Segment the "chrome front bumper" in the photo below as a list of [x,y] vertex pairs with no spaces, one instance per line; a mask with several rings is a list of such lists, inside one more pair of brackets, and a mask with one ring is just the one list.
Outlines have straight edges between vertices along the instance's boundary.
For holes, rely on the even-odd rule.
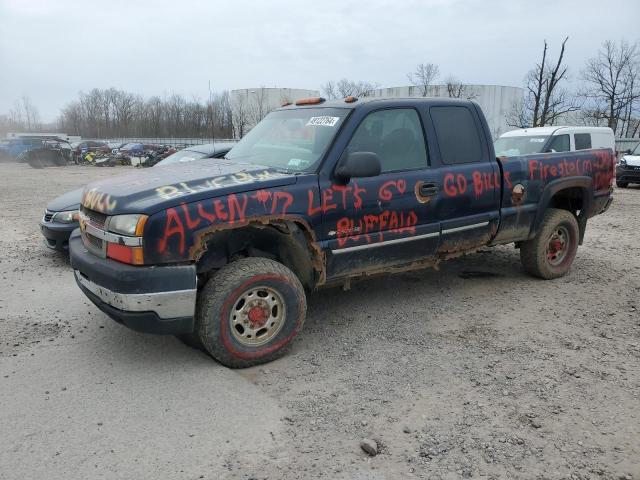
[[106,258],[101,258],[88,251],[81,238],[79,230],[75,230],[69,240],[70,260],[76,282],[85,295],[101,310],[116,321],[137,331],[162,334],[180,334],[193,332],[194,327],[197,292],[197,281],[195,264],[147,266],[132,266]]
[[100,286],[86,278],[77,270],[73,270],[77,283],[97,297],[103,302],[112,307],[127,312],[153,312],[161,319],[169,319],[193,316],[195,312],[197,289],[147,293],[119,293]]

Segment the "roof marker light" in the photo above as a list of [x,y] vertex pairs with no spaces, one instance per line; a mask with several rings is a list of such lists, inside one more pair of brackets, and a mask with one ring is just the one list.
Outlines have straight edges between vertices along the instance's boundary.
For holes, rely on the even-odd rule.
[[344,102],[347,103],[353,103],[357,101],[359,99],[356,97],[352,96],[348,96],[344,98]]
[[321,97],[308,97],[310,98],[305,98],[297,100],[296,100],[295,104],[298,105],[308,105],[317,104],[321,103],[325,101],[325,99]]

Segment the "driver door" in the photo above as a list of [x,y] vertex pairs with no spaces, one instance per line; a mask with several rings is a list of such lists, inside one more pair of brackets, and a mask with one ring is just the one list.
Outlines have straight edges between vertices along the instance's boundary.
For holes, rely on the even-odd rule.
[[320,198],[316,208],[322,209],[324,237],[328,242],[327,269],[328,278],[348,276],[364,272],[382,271],[390,267],[401,266],[412,262],[433,259],[437,249],[439,237],[439,224],[430,204],[431,197],[437,195],[436,174],[429,167],[424,131],[418,112],[412,108],[394,108],[372,111],[360,122],[342,156],[355,152],[374,152],[380,158],[381,174],[375,177],[361,178],[352,178],[343,183],[335,183],[328,180],[320,181]]

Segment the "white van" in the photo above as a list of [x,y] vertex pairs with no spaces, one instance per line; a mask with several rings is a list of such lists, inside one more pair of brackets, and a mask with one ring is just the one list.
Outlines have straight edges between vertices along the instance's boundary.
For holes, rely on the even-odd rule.
[[595,148],[608,148],[615,152],[615,139],[613,129],[606,127],[584,127],[552,126],[550,127],[538,127],[515,130],[502,134],[494,143],[496,156],[511,156],[524,155],[547,152],[563,152]]

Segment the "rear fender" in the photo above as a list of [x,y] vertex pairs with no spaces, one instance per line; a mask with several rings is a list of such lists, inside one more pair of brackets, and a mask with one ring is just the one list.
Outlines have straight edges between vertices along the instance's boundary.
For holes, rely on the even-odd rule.
[[579,243],[582,244],[586,228],[587,219],[592,208],[593,200],[593,182],[591,177],[582,176],[567,178],[562,178],[551,181],[545,186],[540,198],[534,222],[531,229],[528,239],[533,239],[539,230],[543,220],[546,209],[550,206],[553,197],[565,190],[576,188],[580,189],[582,193],[582,207],[577,217],[580,235]]

